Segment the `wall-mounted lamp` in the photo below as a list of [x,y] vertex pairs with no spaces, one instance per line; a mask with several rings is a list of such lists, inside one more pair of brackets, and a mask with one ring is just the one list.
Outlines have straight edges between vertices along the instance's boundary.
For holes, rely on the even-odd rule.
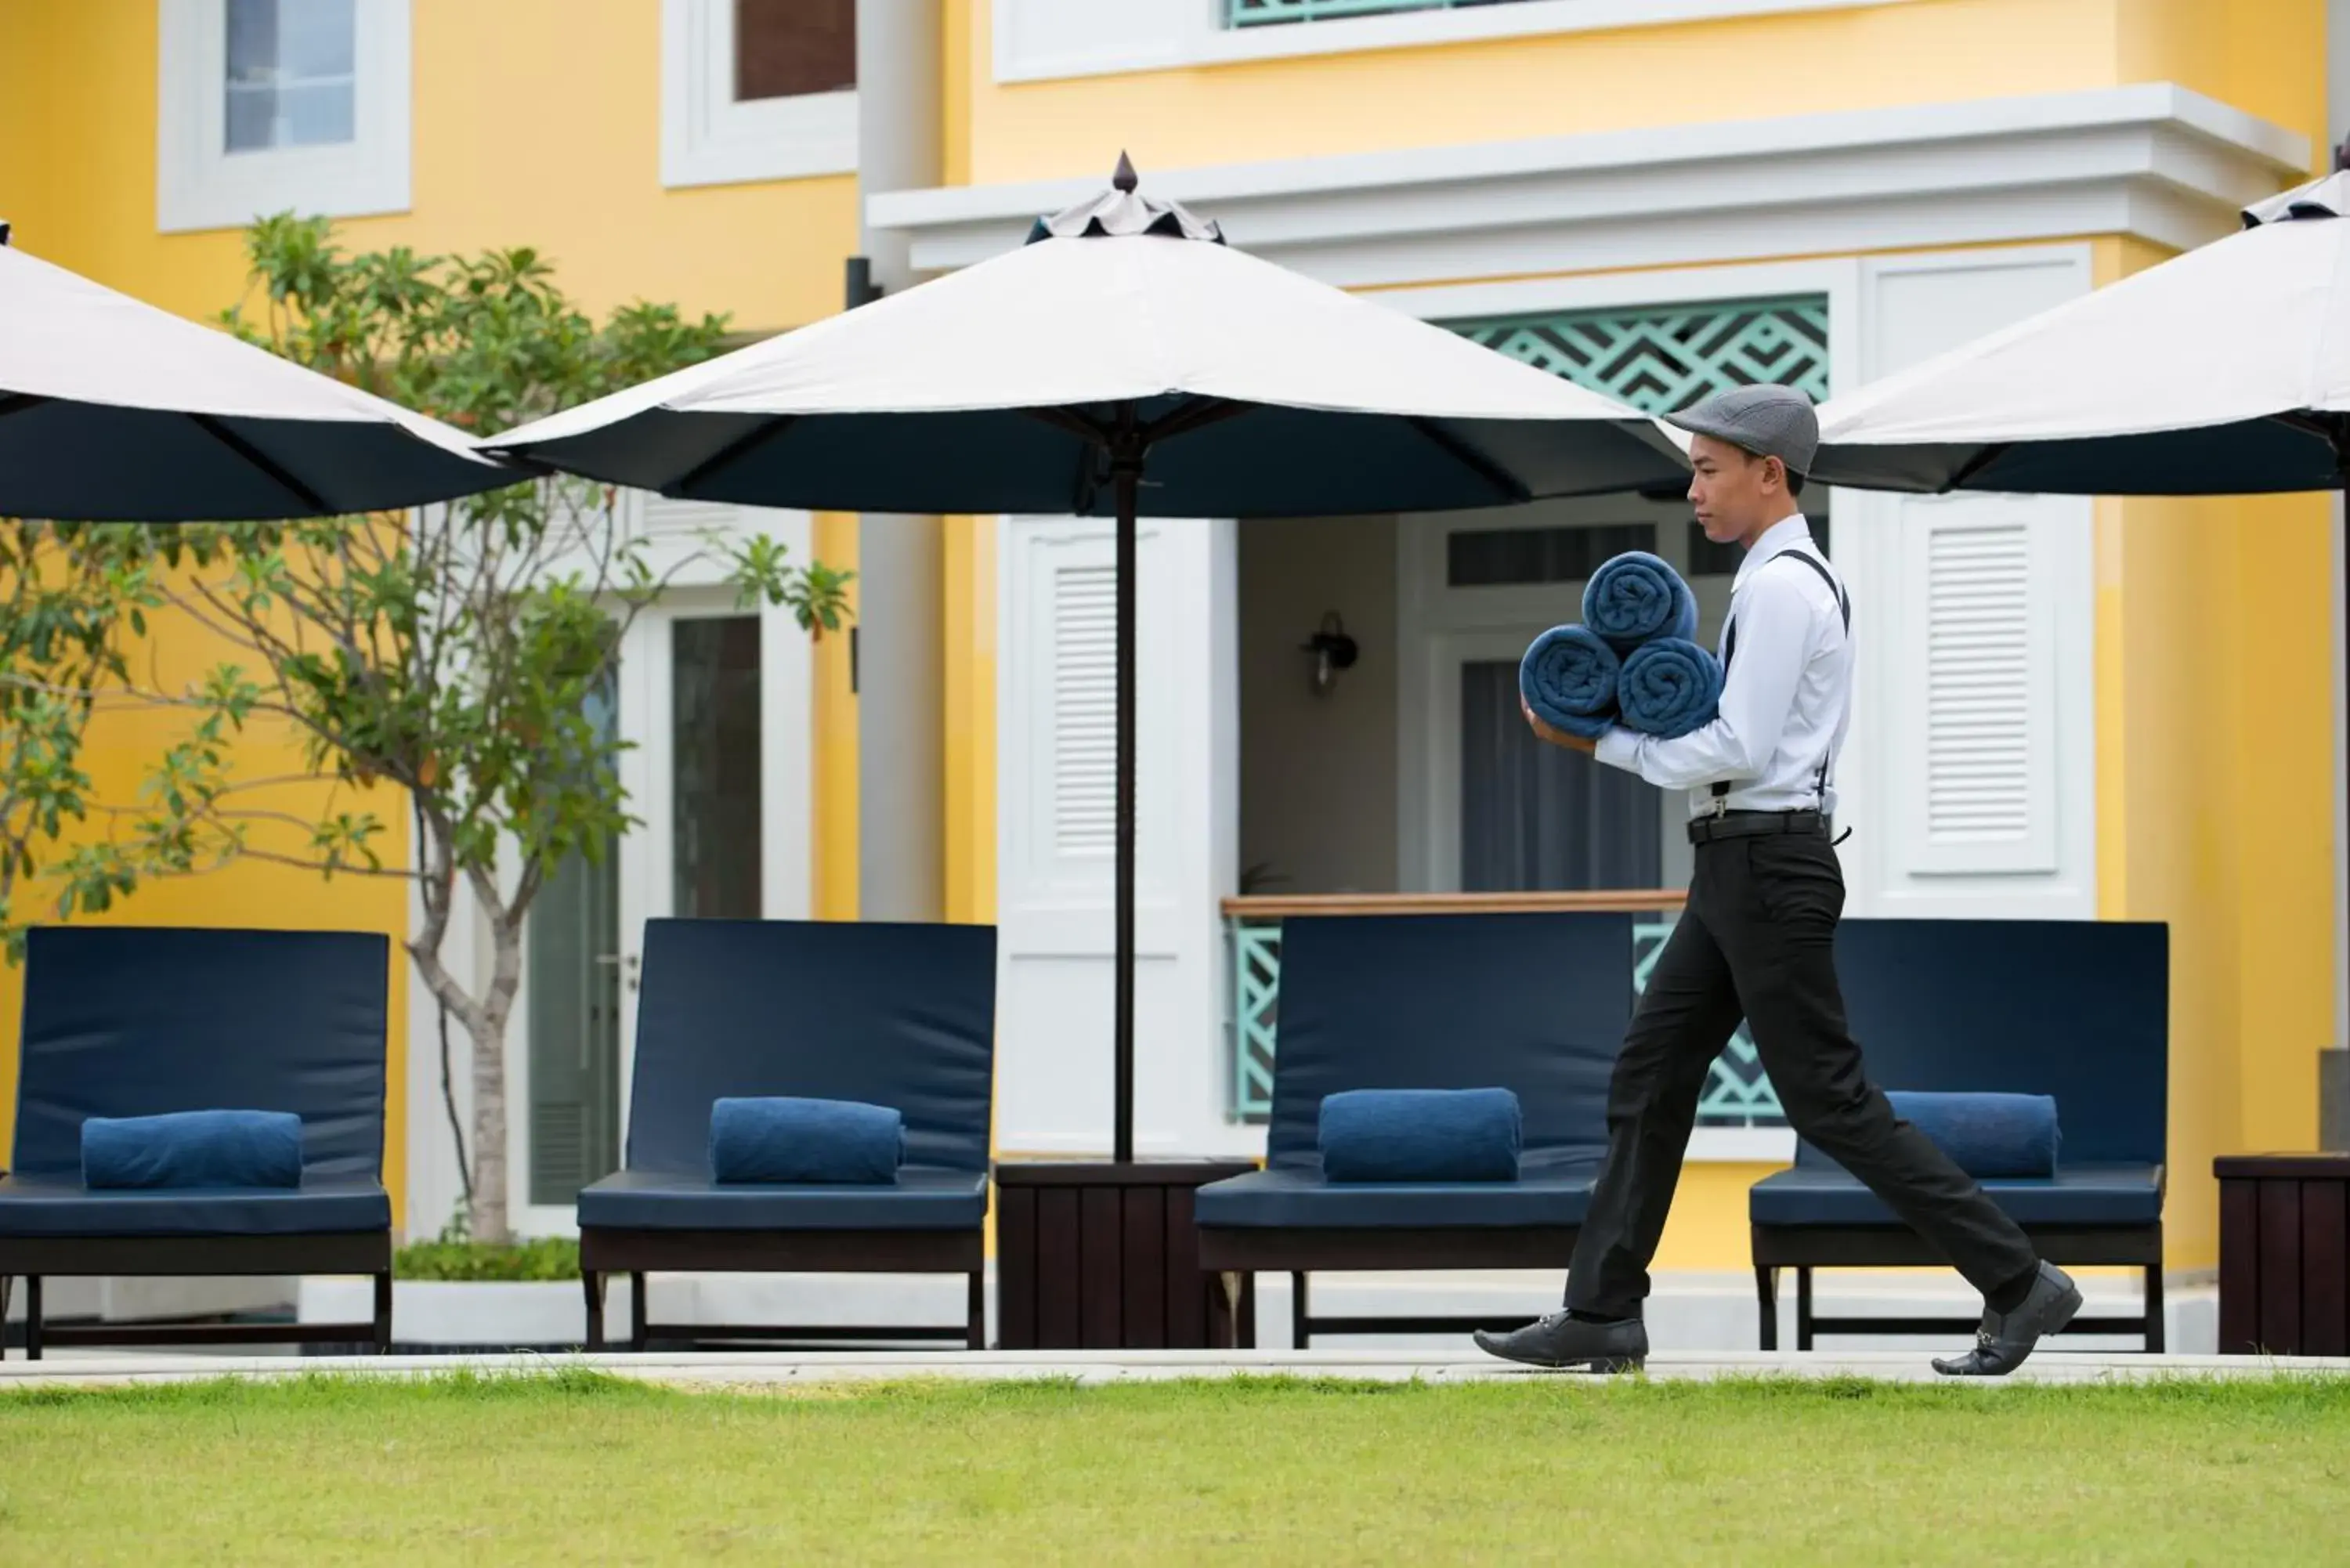
[[1350,668],[1356,663],[1359,650],[1356,640],[1347,633],[1337,611],[1331,611],[1324,616],[1319,628],[1300,649],[1315,656],[1314,689],[1318,693],[1327,692],[1335,684],[1337,672]]

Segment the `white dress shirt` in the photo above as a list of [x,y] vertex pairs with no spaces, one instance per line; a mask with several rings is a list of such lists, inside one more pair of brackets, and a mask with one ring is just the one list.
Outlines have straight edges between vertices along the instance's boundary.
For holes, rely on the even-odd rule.
[[1636,774],[1659,787],[1690,789],[1690,815],[1704,815],[1715,808],[1711,785],[1724,780],[1732,785],[1723,803],[1729,810],[1835,810],[1834,766],[1848,726],[1855,652],[1836,596],[1819,574],[1799,561],[1770,566],[1777,556],[1798,547],[1826,566],[1801,513],[1772,524],[1752,545],[1735,576],[1722,646],[1734,625],[1738,639],[1714,722],[1681,738],[1661,739],[1616,726],[1597,740],[1598,761]]

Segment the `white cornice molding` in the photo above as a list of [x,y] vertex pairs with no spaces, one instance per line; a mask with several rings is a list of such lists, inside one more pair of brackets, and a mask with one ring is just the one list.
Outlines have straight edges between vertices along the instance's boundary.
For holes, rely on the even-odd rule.
[[[1778,255],[1836,254],[2124,234],[2182,250],[2234,228],[2238,207],[2306,177],[2307,138],[2170,83],[2077,92],[1159,171],[1144,170],[1146,190],[1189,203],[1221,222],[1236,244],[1336,285],[1357,288],[1515,274],[1701,265]],[[1094,193],[1098,178],[880,193],[868,203],[872,225],[908,234],[917,271],[949,271],[1017,245],[1034,218]]]

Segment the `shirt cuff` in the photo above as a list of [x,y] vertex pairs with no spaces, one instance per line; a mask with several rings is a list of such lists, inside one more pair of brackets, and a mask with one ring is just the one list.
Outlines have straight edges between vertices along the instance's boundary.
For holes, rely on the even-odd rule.
[[1626,771],[1638,773],[1640,733],[1616,724],[1604,732],[1596,742],[1595,755],[1598,762]]

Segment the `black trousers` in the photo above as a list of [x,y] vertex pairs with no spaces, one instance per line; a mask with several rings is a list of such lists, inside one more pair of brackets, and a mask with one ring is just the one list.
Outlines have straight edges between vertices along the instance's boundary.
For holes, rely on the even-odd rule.
[[2025,1236],[1955,1164],[1911,1125],[1896,1117],[1885,1095],[1866,1078],[1859,1047],[1849,1034],[1834,961],[1834,937],[1846,898],[1838,860],[1824,834],[1783,834],[1717,839],[1697,845],[1690,896],[1640,999],[1611,1083],[1607,1159],[1571,1262],[1565,1299],[1570,1308],[1613,1316],[1637,1315],[1650,1286],[1647,1271],[1661,1235],[1711,1064],[1745,1018],[1762,1064],[1795,1130],[1846,1168],[1986,1293],[2036,1266],[2036,1253]]

